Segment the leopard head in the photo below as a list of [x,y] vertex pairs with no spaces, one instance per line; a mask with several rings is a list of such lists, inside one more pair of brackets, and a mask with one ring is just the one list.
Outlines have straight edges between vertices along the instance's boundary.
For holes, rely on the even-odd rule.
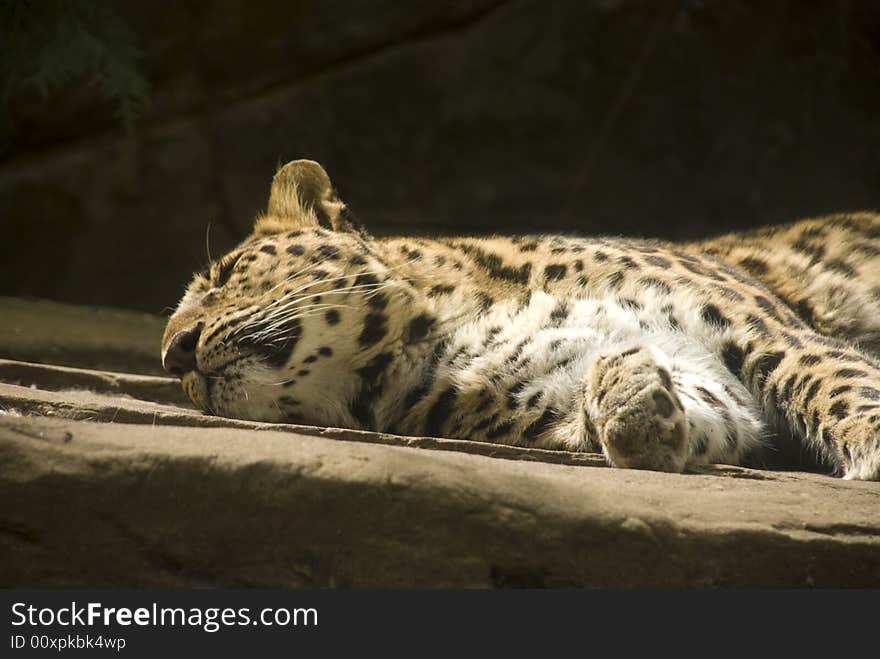
[[378,357],[392,355],[408,328],[397,319],[411,314],[418,297],[411,285],[381,258],[378,244],[357,226],[334,190],[324,169],[314,161],[297,160],[282,167],[272,181],[267,211],[257,218],[252,235],[193,279],[167,325],[161,347],[164,369],[181,379],[184,391],[196,406],[209,413],[236,418],[278,422],[294,422],[357,428],[371,426],[369,412],[358,414],[353,405],[363,387],[363,373]]

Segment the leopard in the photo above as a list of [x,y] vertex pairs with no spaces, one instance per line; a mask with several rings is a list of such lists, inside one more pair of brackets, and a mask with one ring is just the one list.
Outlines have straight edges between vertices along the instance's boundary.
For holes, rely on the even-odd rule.
[[179,379],[190,401],[206,414],[247,420],[363,430],[396,435],[460,439],[562,451],[600,453],[611,467],[682,473],[712,465],[742,465],[788,436],[821,460],[831,474],[857,480],[880,480],[880,214],[867,211],[829,215],[689,242],[630,237],[557,234],[373,237],[344,203],[320,163],[297,159],[278,169],[271,182],[266,210],[257,215],[252,232],[240,244],[193,277],[165,329],[160,352],[164,370]]

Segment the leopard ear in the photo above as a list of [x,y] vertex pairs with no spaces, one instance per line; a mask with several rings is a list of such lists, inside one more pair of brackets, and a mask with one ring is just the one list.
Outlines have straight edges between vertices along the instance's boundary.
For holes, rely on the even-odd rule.
[[359,230],[343,202],[336,193],[328,175],[321,165],[312,160],[296,160],[288,163],[279,169],[273,179],[270,192],[267,216],[258,220],[258,229],[269,230],[276,228],[283,230],[294,228],[319,227],[337,231],[355,231]]

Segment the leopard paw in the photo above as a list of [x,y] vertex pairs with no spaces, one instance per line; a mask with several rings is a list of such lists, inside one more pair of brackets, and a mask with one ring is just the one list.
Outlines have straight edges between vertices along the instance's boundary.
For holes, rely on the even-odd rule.
[[587,413],[594,420],[603,452],[611,464],[619,467],[681,472],[684,468],[688,455],[688,424],[682,403],[676,393],[669,371],[662,363],[662,357],[646,347],[633,347],[600,355],[592,364],[588,373]]

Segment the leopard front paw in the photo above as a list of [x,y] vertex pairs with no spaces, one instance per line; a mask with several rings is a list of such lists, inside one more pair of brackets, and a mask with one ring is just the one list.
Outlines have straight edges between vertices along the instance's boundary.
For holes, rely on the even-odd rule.
[[593,418],[604,454],[611,464],[619,467],[681,472],[684,468],[688,455],[688,425],[684,409],[677,394],[668,369],[661,363],[661,359],[646,347],[634,347],[600,355],[591,365],[588,375],[587,413]]

